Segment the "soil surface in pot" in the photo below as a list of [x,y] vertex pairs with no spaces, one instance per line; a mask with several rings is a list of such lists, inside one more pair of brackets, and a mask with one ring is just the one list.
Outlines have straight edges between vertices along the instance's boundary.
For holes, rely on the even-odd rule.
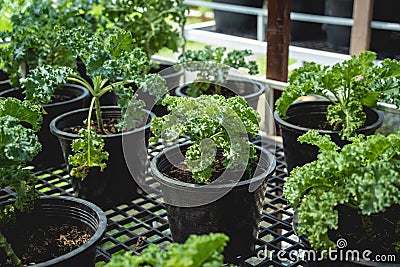
[[[332,124],[326,120],[326,113],[314,113],[314,112],[306,116],[301,116],[303,117],[295,116],[289,116],[288,120],[286,121],[296,126],[301,127],[315,129],[320,130],[337,131],[341,131],[342,129],[342,125]],[[363,128],[366,127],[370,123],[367,118],[363,125],[359,128]],[[365,107],[363,111],[367,113],[366,108]]]
[[[221,95],[222,95],[227,98],[229,98],[237,96],[237,94],[229,89],[223,86],[221,88]],[[209,95],[217,95],[215,87],[212,83],[211,85],[207,90],[203,91],[202,90],[202,94]],[[187,92],[188,86],[181,91],[185,94],[187,94],[186,90]]]
[[[194,179],[185,162],[181,162],[178,166],[171,165],[171,167],[162,173],[167,177],[179,181],[187,183],[198,184]],[[224,159],[226,158],[220,155],[216,155],[216,161],[213,166],[214,171],[210,179],[210,183],[216,180],[220,177],[222,173],[226,171],[234,173],[235,171],[230,170],[226,170],[226,169],[223,165]],[[242,176],[240,180],[241,181],[247,180],[251,178],[257,166],[256,162],[251,164],[246,169],[251,171],[245,171]],[[238,180],[233,178],[232,182],[236,182]]]
[[[91,122],[91,126],[95,128],[97,134],[115,134],[120,133],[120,128],[118,125],[120,121],[120,119],[112,118],[110,119],[103,119],[103,128],[106,132],[104,133],[101,131],[97,121],[93,121]],[[80,125],[74,126],[72,127],[64,128],[63,131],[69,133],[78,134],[78,132],[82,129],[86,129],[87,125]],[[146,125],[142,122],[137,121],[135,128],[139,128]]]
[[[29,229],[5,229],[4,233],[6,237],[11,237],[17,244],[12,243],[13,248],[25,266],[31,264],[44,262],[55,258],[61,256],[78,248],[90,240],[91,234],[86,230],[75,225],[63,224],[50,224],[48,225],[42,225],[35,227],[29,227]],[[0,259],[0,266],[13,266],[10,260],[6,259]]]
[[[118,120],[114,118],[111,119],[103,119],[103,127],[105,131],[105,134],[115,134],[119,132],[120,132],[118,126],[117,128]],[[82,129],[86,129],[87,125],[79,125],[71,127],[65,128],[62,130],[65,132],[76,134]],[[97,134],[103,134],[97,122],[91,121],[91,126],[95,128]]]

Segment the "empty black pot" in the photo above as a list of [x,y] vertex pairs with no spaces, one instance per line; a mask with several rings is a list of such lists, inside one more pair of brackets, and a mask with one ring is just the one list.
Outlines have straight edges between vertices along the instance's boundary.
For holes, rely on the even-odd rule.
[[103,211],[95,205],[87,201],[70,197],[42,197],[35,202],[35,206],[32,212],[28,213],[16,213],[16,223],[2,226],[2,230],[18,255],[19,250],[18,247],[24,245],[24,240],[18,240],[18,233],[23,229],[38,229],[44,226],[53,224],[58,225],[67,224],[74,225],[81,229],[88,231],[92,236],[85,244],[74,250],[61,256],[30,266],[43,267],[51,266],[56,267],[69,267],[73,266],[94,267],[95,265],[96,247],[100,242],[106,230],[107,224],[107,219]]
[[[331,103],[327,101],[306,101],[292,104],[287,111],[287,118],[283,120],[275,110],[274,116],[275,120],[281,128],[283,141],[284,150],[288,173],[297,166],[301,166],[317,159],[318,147],[307,144],[300,144],[297,140],[297,138],[312,129],[318,130],[320,134],[328,134],[335,143],[342,147],[347,143],[339,137],[339,131],[327,130],[319,130],[321,125],[324,125],[326,121],[326,114],[327,106]],[[367,115],[365,125],[356,131],[358,134],[371,135],[383,124],[383,114],[370,108],[366,107],[364,109]]]
[[[182,182],[167,177],[162,173],[171,168],[172,164],[178,164],[181,160],[180,154],[186,151],[188,144],[182,144],[165,150],[157,155],[151,162],[151,169],[154,176],[160,183],[163,197],[166,204],[167,215],[173,240],[182,244],[191,234],[204,234],[221,232],[226,234],[231,238],[225,250],[225,261],[233,263],[246,258],[254,254],[254,248],[258,233],[258,226],[261,219],[262,207],[268,179],[275,169],[276,163],[274,156],[263,148],[257,147],[260,154],[260,158],[257,169],[252,179],[231,183],[222,183],[210,184],[206,186]],[[238,181],[244,173],[231,171],[224,173],[228,179],[232,178]]]

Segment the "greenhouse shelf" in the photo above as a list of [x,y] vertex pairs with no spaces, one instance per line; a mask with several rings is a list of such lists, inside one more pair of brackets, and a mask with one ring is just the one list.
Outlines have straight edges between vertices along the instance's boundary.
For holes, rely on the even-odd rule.
[[[256,252],[254,256],[241,262],[241,266],[308,266],[304,261],[292,259],[303,246],[292,229],[293,212],[282,194],[286,177],[283,148],[268,139],[270,141],[259,141],[255,144],[265,147],[276,155],[277,165],[276,171],[272,177],[267,180],[268,187],[265,197],[263,213],[259,231],[259,235],[256,245]],[[131,251],[137,255],[150,244],[165,246],[172,242],[165,208],[160,197],[144,195],[105,211],[108,219],[107,231],[97,251],[96,262],[107,262],[113,254],[122,251]],[[61,166],[38,171],[34,174],[38,179],[37,188],[42,195],[63,196],[73,196],[72,188],[69,182],[69,176],[65,166]],[[149,145],[149,157],[153,157],[165,147],[159,143]],[[7,189],[2,189],[0,196],[0,202],[7,200],[15,196],[13,192]],[[153,179],[150,175],[148,179]]]

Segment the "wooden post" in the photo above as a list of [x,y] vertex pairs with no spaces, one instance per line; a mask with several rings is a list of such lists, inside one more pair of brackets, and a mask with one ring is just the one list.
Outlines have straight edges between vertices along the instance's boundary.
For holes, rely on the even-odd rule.
[[354,20],[351,33],[350,54],[354,55],[358,55],[359,53],[364,51],[369,50],[370,45],[371,33],[371,24],[374,2],[374,0],[355,0],[353,7],[353,20]]
[[[288,78],[288,60],[290,37],[290,16],[292,0],[268,0],[268,14],[267,37],[267,71],[266,75],[267,79],[271,79],[286,82]],[[281,95],[281,91],[274,91],[274,102]],[[276,135],[280,135],[279,127],[276,124]],[[277,247],[282,248],[281,242],[277,243]],[[277,208],[282,208],[282,204],[276,204]],[[277,233],[282,235],[282,230],[278,229]],[[281,196],[283,193],[278,191],[276,195]],[[282,219],[282,215],[278,214],[278,219]]]
[[267,71],[266,75],[268,79],[270,79],[287,82],[288,72],[288,55],[290,39],[290,16],[292,0],[268,0],[268,14],[267,37],[268,46],[267,47]]

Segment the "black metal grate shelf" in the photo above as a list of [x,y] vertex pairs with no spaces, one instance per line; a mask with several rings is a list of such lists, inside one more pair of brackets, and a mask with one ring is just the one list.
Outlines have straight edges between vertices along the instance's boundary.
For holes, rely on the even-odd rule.
[[[123,203],[105,211],[108,219],[108,226],[106,234],[98,248],[97,262],[108,261],[112,254],[122,251],[131,251],[137,254],[150,244],[157,244],[161,246],[165,246],[172,242],[166,212],[161,197],[151,197],[144,195],[129,202]],[[263,214],[259,232],[259,238],[256,244],[257,253],[262,249],[263,253],[243,261],[242,266],[307,266],[304,262],[288,257],[289,252],[295,252],[303,248],[298,238],[293,231],[291,226],[293,211],[282,196],[283,186],[286,176],[283,149],[272,142],[260,142],[256,145],[262,145],[275,153],[277,161],[277,168],[275,174],[268,181],[268,188],[265,198]],[[37,189],[44,195],[60,196],[58,195],[73,196],[72,188],[69,182],[69,175],[64,165],[60,167],[37,171],[35,174],[38,179]],[[160,144],[151,144],[149,150],[149,156],[153,157],[164,147]],[[5,189],[0,192],[0,202],[13,197],[14,193],[9,190]]]

